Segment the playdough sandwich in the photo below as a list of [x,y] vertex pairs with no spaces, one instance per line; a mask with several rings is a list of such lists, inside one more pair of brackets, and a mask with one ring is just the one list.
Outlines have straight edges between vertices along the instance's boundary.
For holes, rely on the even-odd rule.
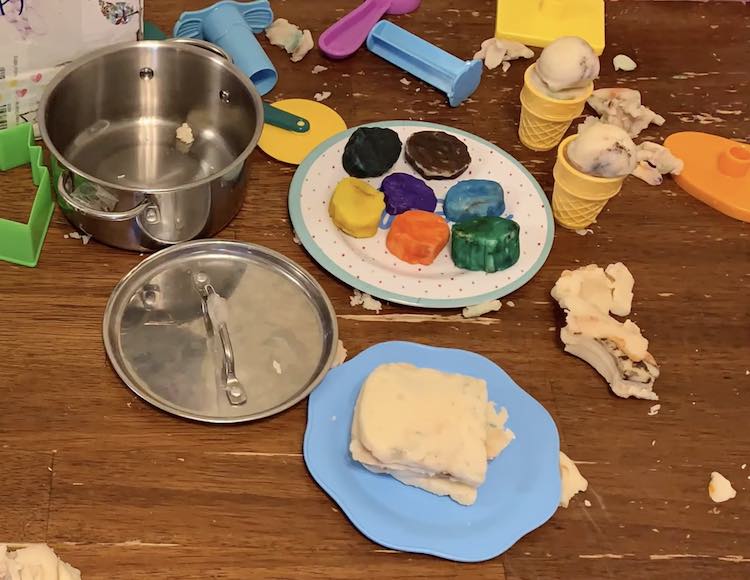
[[354,411],[350,449],[353,458],[371,471],[390,475],[404,484],[420,488],[440,496],[449,496],[459,504],[470,505],[476,501],[477,490],[485,481],[488,460],[495,458],[514,438],[513,432],[504,428],[508,415],[504,408],[496,413],[493,402],[488,401],[487,386],[484,380],[401,363],[379,365],[367,378],[360,392]]

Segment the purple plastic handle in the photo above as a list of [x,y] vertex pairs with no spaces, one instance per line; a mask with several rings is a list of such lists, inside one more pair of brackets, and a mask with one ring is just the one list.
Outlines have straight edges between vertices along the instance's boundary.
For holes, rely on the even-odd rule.
[[321,34],[318,42],[320,50],[328,57],[332,59],[344,59],[354,54],[365,42],[370,31],[380,19],[384,16],[391,6],[392,0],[366,0],[357,8],[336,22]]

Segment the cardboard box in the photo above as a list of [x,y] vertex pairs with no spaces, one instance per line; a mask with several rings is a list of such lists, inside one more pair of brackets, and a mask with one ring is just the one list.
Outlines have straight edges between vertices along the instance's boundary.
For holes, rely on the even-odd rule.
[[27,122],[35,122],[38,103],[46,85],[64,65],[88,52],[115,43],[138,40],[142,28],[144,0],[109,1],[105,0],[0,0],[0,129]]

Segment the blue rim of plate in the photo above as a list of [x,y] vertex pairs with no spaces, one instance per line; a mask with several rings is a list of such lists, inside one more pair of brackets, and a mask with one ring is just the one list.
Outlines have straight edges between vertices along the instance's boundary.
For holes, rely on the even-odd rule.
[[[410,306],[428,308],[461,308],[507,295],[521,287],[537,274],[547,260],[552,247],[554,236],[554,219],[548,198],[537,181],[523,165],[508,153],[487,140],[465,131],[444,125],[420,121],[401,121],[395,120],[369,123],[354,127],[331,137],[316,147],[299,166],[290,185],[288,203],[290,215],[294,229],[300,241],[309,254],[328,272],[343,282],[361,291],[390,302]],[[385,291],[361,280],[350,274],[333,262],[314,240],[305,225],[301,205],[301,193],[305,178],[312,164],[330,147],[359,128],[372,126],[385,127],[419,126],[435,130],[451,132],[473,140],[494,150],[521,171],[530,181],[536,190],[545,209],[548,225],[546,240],[537,260],[526,273],[515,280],[490,292],[472,297],[456,299],[440,299],[418,298]]]
[[[384,547],[405,552],[425,554],[460,562],[481,562],[499,556],[524,536],[546,523],[558,509],[560,498],[559,437],[555,422],[543,406],[519,386],[493,361],[473,352],[398,341],[376,344],[332,371],[311,395],[308,404],[308,420],[304,438],[303,455],[308,471],[321,488],[335,501],[354,526],[365,536]],[[405,362],[425,367],[425,359],[431,360],[429,366],[448,372],[461,372],[488,380],[488,390],[504,389],[507,401],[495,401],[497,407],[505,406],[509,412],[509,426],[517,435],[508,448],[490,463],[486,483],[480,488],[477,503],[472,506],[460,506],[448,498],[435,496],[425,491],[403,485],[389,476],[371,473],[352,460],[348,450],[353,409],[362,381],[378,365],[389,362]],[[436,535],[430,527],[415,532],[413,521],[401,526],[406,510],[425,510],[426,504],[431,515],[440,513],[453,520],[458,512],[478,520],[479,526],[451,528],[447,541],[429,537]],[[522,481],[526,486],[514,497],[507,496],[500,499],[520,508],[520,513],[506,513],[504,517],[493,518],[486,512],[476,512],[501,504],[488,488],[492,483],[505,488],[517,483],[503,477],[508,467],[522,465],[516,473],[536,473],[536,482]],[[375,495],[377,491],[386,496],[395,507],[362,502],[362,495]],[[330,431],[346,427],[345,451],[339,449],[341,434]],[[332,411],[339,412],[346,408],[347,417],[329,416]],[[482,528],[483,521],[492,521],[491,528]],[[507,455],[515,444],[515,458]],[[536,463],[526,460],[531,455],[537,458]],[[526,432],[523,444],[518,432]],[[402,510],[398,508],[400,501],[408,506]],[[369,486],[371,491],[359,492]],[[442,526],[433,522],[436,530]]]

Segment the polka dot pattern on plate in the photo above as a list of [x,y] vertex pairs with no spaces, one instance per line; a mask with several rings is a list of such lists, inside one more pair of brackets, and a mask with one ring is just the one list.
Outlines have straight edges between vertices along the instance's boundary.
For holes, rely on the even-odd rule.
[[[521,227],[521,258],[512,268],[492,274],[463,270],[456,267],[450,257],[450,242],[431,266],[418,266],[399,261],[386,249],[385,241],[391,217],[384,214],[375,238],[355,239],[345,234],[332,225],[328,212],[327,203],[337,183],[347,176],[341,163],[341,156],[352,129],[333,138],[311,154],[310,160],[300,166],[290,194],[290,210],[296,231],[307,248],[320,263],[345,282],[386,300],[407,304],[450,307],[475,303],[480,299],[503,296],[521,285],[540,269],[551,247],[553,223],[548,201],[537,182],[507,153],[483,140],[448,127],[404,121],[375,124],[389,127],[397,132],[403,143],[414,132],[431,128],[454,134],[466,144],[472,159],[469,170],[455,180],[426,180],[439,199],[436,212],[442,215],[442,201],[451,185],[466,179],[488,179],[500,183],[505,193],[506,210],[503,216],[518,222]],[[402,150],[401,157],[386,175],[364,180],[378,189],[384,177],[390,173],[403,172],[420,177],[405,160]]]

